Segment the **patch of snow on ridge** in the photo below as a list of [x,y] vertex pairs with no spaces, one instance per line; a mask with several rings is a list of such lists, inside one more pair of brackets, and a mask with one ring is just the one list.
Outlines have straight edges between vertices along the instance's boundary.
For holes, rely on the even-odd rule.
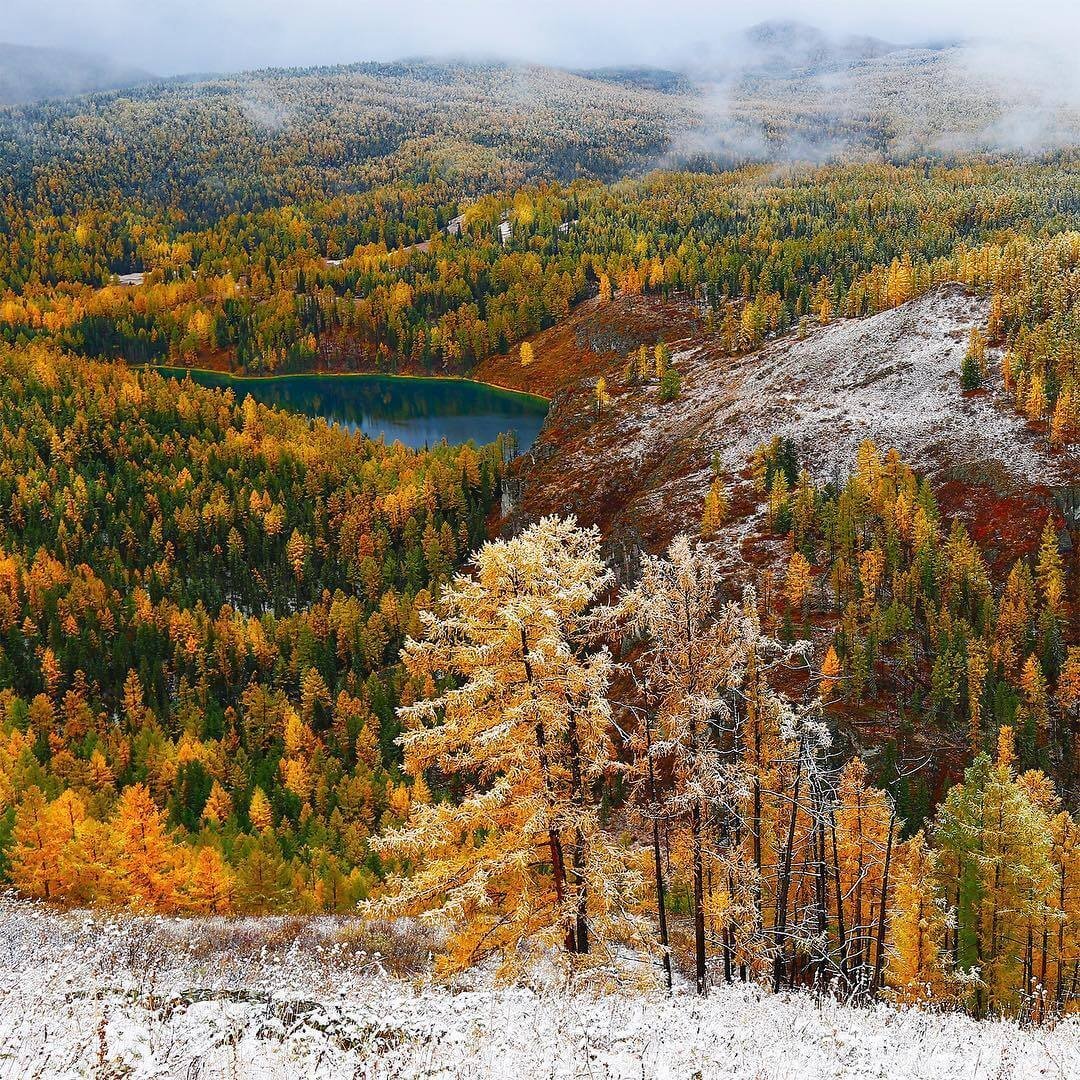
[[893,447],[922,472],[968,465],[1009,477],[1014,483],[1060,483],[1069,467],[1046,454],[1045,443],[1006,402],[997,378],[990,379],[990,392],[962,395],[958,377],[971,328],[986,324],[987,302],[956,287],[944,287],[901,306],[863,319],[840,320],[801,337],[790,336],[726,364],[713,362],[706,372],[694,371],[692,393],[697,407],[719,406],[711,419],[711,440],[731,468],[741,467],[757,445],[777,434],[794,440],[812,472],[821,477],[850,472],[859,443],[870,437],[882,451]]
[[750,987],[719,987],[705,1002],[686,995],[624,992],[600,995],[481,986],[456,993],[391,978],[370,962],[343,963],[339,946],[353,922],[330,918],[305,920],[297,936],[284,935],[290,920],[145,919],[57,913],[32,904],[3,899],[0,903],[0,1077],[214,1077],[295,1080],[311,1077],[450,1078],[688,1077],[749,1080],[911,1080],[1061,1077],[1080,1075],[1080,1021],[1069,1020],[1050,1030],[882,1006],[861,1010],[804,994],[769,995]]

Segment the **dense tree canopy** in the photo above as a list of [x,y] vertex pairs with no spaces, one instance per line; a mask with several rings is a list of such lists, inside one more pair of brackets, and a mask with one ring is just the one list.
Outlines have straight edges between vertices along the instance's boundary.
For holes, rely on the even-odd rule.
[[[700,993],[718,978],[840,986],[844,992],[1039,1016],[1076,1005],[1080,940],[1077,600],[1054,512],[1034,553],[993,574],[987,554],[893,450],[864,445],[846,478],[815,478],[799,468],[798,448],[776,439],[746,463],[780,569],[733,601],[712,545],[723,543],[734,491],[715,467],[701,513],[701,542],[684,536],[616,582],[596,533],[550,517],[507,540],[488,537],[505,470],[503,442],[412,451],[127,365],[197,364],[245,374],[332,368],[461,372],[512,348],[527,376],[546,360],[528,339],[592,295],[677,297],[725,356],[746,352],[787,331],[888,310],[948,281],[988,296],[989,321],[973,330],[955,393],[978,393],[997,378],[1055,455],[1080,439],[1080,163],[1071,155],[1037,161],[927,158],[808,166],[701,161],[699,171],[655,169],[697,117],[691,97],[623,83],[495,65],[394,64],[183,82],[0,113],[0,871],[23,892],[52,901],[200,912],[367,909],[442,920],[449,970],[495,955],[508,975],[543,953],[604,966],[630,947],[672,969],[687,956]],[[953,737],[952,788],[895,772],[895,736],[935,728]],[[656,383],[660,406],[682,393],[677,360],[662,340],[626,356],[625,383]],[[889,725],[876,755],[837,739],[842,717]],[[610,370],[585,383],[595,416],[621,407]],[[870,124],[873,145],[889,145],[885,120]]]
[[[290,885],[286,903],[342,906],[361,891],[379,865],[366,843],[383,816],[400,816],[410,797],[399,776],[394,707],[414,691],[395,661],[420,609],[465,553],[482,540],[503,467],[500,448],[439,447],[423,454],[391,446],[186,383],[61,357],[38,348],[0,355],[0,694],[7,751],[0,768],[6,791],[37,789],[50,798],[71,790],[91,831],[107,815],[122,815],[131,785],[139,785],[181,830],[238,870],[238,906],[264,910],[286,900],[262,880],[245,891],[243,874],[272,871]],[[20,854],[11,868],[17,881],[40,894],[86,900],[113,894],[85,869],[24,879]],[[15,830],[23,836],[25,811],[20,811]],[[10,804],[2,828],[13,828]]]

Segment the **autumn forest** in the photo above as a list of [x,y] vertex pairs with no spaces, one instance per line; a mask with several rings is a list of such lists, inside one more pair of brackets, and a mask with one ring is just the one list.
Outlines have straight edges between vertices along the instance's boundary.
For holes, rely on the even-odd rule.
[[[483,63],[414,61],[183,80],[0,109],[0,874],[18,894],[53,906],[192,916],[331,914],[424,927],[440,978],[482,968],[513,982],[552,962],[575,978],[707,991],[723,983],[838,989],[843,996],[1046,1022],[1080,1007],[1080,158],[1068,147],[1004,153],[918,144],[896,116],[790,112],[783,96],[747,97],[732,116],[765,132],[760,154],[685,136],[707,124],[700,95],[629,76]],[[939,397],[956,432],[904,449],[878,440],[875,418],[819,408],[814,384],[789,386],[808,416],[801,436],[765,427],[739,461],[705,448],[674,420],[718,382],[751,396],[754,372],[782,346],[826,347],[831,333],[947,297],[978,313],[946,340],[927,316],[919,339],[959,357]],[[552,400],[538,445],[520,456],[512,439],[411,448],[254,400],[242,378],[304,374],[471,377]],[[975,407],[992,410],[991,436],[1024,477],[956,451]],[[597,495],[604,464],[619,461],[615,485],[644,492],[639,522]],[[658,465],[633,441],[629,420],[669,426]],[[795,160],[784,139],[844,141],[849,152]],[[853,393],[897,372],[915,388],[921,369],[891,360],[847,388]],[[845,436],[855,448],[839,468],[816,469],[816,448]],[[155,370],[168,365],[236,376],[223,390]],[[558,472],[558,496],[538,484],[544,468]],[[669,503],[653,470],[680,489]]]

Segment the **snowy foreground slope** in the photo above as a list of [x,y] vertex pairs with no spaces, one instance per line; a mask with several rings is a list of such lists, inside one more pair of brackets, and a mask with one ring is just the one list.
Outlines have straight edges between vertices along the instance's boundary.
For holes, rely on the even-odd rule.
[[425,1077],[730,1077],[751,1080],[822,1078],[951,1078],[1074,1077],[1080,1075],[1080,1021],[1037,1030],[883,1007],[861,1011],[803,995],[771,997],[746,988],[719,989],[705,1002],[629,992],[606,996],[484,988],[459,991],[424,989],[387,973],[356,925],[333,919],[195,920],[109,918],[82,913],[60,914],[10,899],[0,901],[0,1077],[188,1078]]

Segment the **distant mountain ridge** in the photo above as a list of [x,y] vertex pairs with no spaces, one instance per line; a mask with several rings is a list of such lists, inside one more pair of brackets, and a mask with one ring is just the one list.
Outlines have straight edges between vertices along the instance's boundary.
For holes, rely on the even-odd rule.
[[119,64],[106,57],[65,50],[12,44],[0,42],[0,106],[24,104],[54,98],[63,98],[101,91],[128,87],[153,80],[155,76],[144,70]]
[[[855,155],[904,161],[923,154],[946,156],[985,151],[1032,154],[1080,147],[1080,101],[1072,87],[1073,61],[1066,51],[1020,49],[1018,44],[977,41],[896,42],[835,32],[795,20],[764,22],[704,44],[685,64],[561,68],[534,62],[442,56],[295,68],[270,68],[225,74],[191,74],[162,79],[71,54],[0,46],[0,105],[30,102],[25,108],[55,110],[58,104],[39,102],[108,88],[149,103],[182,126],[208,109],[239,110],[244,121],[279,135],[286,117],[296,139],[312,124],[327,124],[345,141],[359,138],[350,169],[363,159],[421,150],[415,134],[432,139],[422,149],[444,162],[459,158],[464,146],[487,174],[498,156],[504,177],[587,175],[604,180],[654,167],[713,168],[763,160],[824,162]],[[380,138],[359,137],[347,118],[358,102],[383,120],[396,117]],[[612,141],[608,114],[631,126]],[[46,158],[57,150],[47,135],[33,153]]]
[[681,72],[664,68],[645,66],[618,66],[587,69],[573,70],[569,73],[585,78],[665,93],[693,93],[693,86],[689,79]]
[[872,60],[910,47],[863,35],[833,38],[817,27],[794,20],[769,20],[750,27],[740,35],[748,53],[740,66],[771,72],[805,70],[816,72],[861,61]]

